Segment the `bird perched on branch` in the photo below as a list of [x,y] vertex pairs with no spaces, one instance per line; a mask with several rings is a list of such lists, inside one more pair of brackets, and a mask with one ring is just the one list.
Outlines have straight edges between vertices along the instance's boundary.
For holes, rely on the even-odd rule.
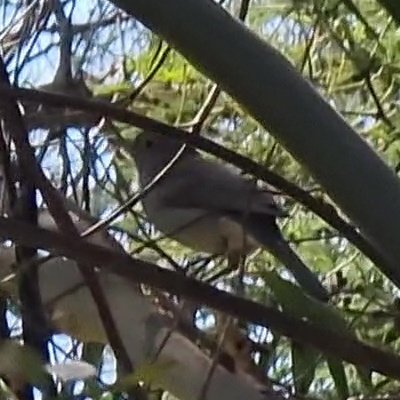
[[132,141],[125,145],[126,149],[134,159],[139,175],[139,183],[142,189],[148,185],[165,169],[163,176],[143,198],[143,206],[150,222],[165,235],[195,250],[213,254],[226,255],[231,266],[238,266],[241,258],[258,248],[263,247],[285,265],[299,284],[309,295],[322,301],[328,300],[328,293],[316,276],[302,261],[292,249],[283,237],[276,222],[276,218],[284,215],[283,211],[277,206],[270,191],[259,188],[256,184],[225,165],[202,157],[198,151],[186,146],[173,164],[166,168],[183,145],[180,141],[155,132],[142,132]]

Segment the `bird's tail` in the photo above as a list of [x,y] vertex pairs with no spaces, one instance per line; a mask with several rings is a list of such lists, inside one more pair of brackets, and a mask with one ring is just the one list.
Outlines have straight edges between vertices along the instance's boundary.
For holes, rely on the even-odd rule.
[[317,277],[304,263],[290,246],[283,237],[276,223],[274,216],[264,215],[250,215],[246,222],[247,229],[258,242],[269,252],[282,263],[287,267],[297,282],[310,296],[322,301],[327,301],[329,298],[329,294]]

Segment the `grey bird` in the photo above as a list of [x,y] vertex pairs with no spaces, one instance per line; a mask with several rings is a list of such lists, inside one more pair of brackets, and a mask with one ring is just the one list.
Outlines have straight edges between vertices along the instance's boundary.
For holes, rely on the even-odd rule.
[[[276,222],[276,218],[286,214],[277,206],[270,191],[258,187],[255,182],[247,179],[227,165],[203,158],[198,151],[186,146],[182,154],[162,178],[142,200],[143,206],[149,220],[162,233],[186,246],[195,250],[212,254],[227,256],[231,265],[238,264],[240,258],[262,246],[289,269],[298,283],[310,296],[322,301],[327,301],[329,297],[328,293],[316,276],[295,253],[283,237]],[[182,147],[182,143],[174,139],[155,132],[142,132],[135,139],[124,146],[133,158],[138,169],[139,183],[142,189],[149,184],[165,167]]]

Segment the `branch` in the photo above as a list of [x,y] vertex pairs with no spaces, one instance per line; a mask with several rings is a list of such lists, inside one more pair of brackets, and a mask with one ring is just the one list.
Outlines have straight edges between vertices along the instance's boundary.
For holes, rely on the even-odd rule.
[[[10,136],[14,142],[21,172],[24,176],[24,180],[29,181],[40,191],[47,206],[59,229],[78,241],[79,234],[64,206],[61,196],[44,175],[43,171],[36,161],[34,152],[30,145],[27,132],[19,109],[17,103],[11,99],[4,99],[0,104],[4,113],[3,117],[8,128],[9,126]],[[125,370],[129,372],[132,368],[130,360],[125,354],[126,353],[118,334],[109,308],[93,269],[92,265],[80,264],[80,270],[96,302],[100,314],[112,346]],[[5,64],[0,56],[0,80],[6,87],[10,85]]]
[[392,273],[398,275],[399,271],[400,247],[398,243],[398,231],[400,227],[400,182],[395,174],[369,146],[322,98],[288,61],[274,48],[259,38],[212,0],[152,0],[142,1],[114,0],[113,2],[166,40],[195,66],[216,82],[235,99],[283,145],[300,163],[306,167],[332,198],[370,240],[391,262]]
[[[264,306],[249,300],[238,297],[210,286],[204,283],[138,259],[133,259],[129,256],[118,251],[108,249],[69,235],[65,236],[51,231],[31,226],[12,219],[0,217],[0,237],[4,240],[11,240],[19,244],[44,249],[75,260],[79,263],[95,265],[101,269],[123,277],[133,282],[146,284],[179,296],[184,296],[191,300],[245,321],[271,329],[298,342],[314,347],[327,354],[380,373],[389,377],[400,379],[400,357],[396,355],[369,345],[360,341],[355,338],[337,333],[304,320],[298,319],[284,313],[272,307]],[[59,282],[59,276],[55,271],[54,280]],[[131,314],[132,308],[125,305],[119,306],[128,309]]]
[[355,228],[340,217],[332,206],[312,196],[294,184],[254,162],[250,159],[223,147],[198,135],[191,135],[184,131],[130,111],[125,110],[103,101],[70,96],[64,94],[48,93],[35,90],[19,88],[10,88],[0,84],[0,93],[5,96],[30,102],[50,104],[54,107],[65,107],[83,110],[96,114],[96,118],[109,117],[141,128],[145,130],[156,130],[168,135],[181,139],[198,148],[237,166],[247,173],[254,175],[258,179],[265,181],[284,193],[288,194],[311,210],[336,229],[361,251],[400,288],[400,274],[396,269],[398,263],[391,263],[364,238],[358,232]]
[[392,17],[398,26],[400,25],[400,3],[396,0],[377,0],[382,6]]
[[[208,369],[211,363],[210,358],[192,342],[198,342],[198,331],[191,326],[191,330],[179,328],[179,332],[171,331],[175,326],[174,318],[159,311],[159,307],[147,296],[143,296],[137,286],[123,278],[103,272],[99,276],[100,285],[110,305],[119,332],[129,356],[140,367],[144,363],[155,362],[155,354],[161,366],[167,364],[168,368],[161,370],[161,382],[152,382],[152,386],[159,386],[181,400],[198,399]],[[57,329],[86,343],[94,340],[107,345],[106,333],[98,310],[89,290],[85,287],[76,262],[58,257],[54,257],[42,263],[39,269],[39,276],[41,296],[50,318]],[[208,389],[206,400],[235,399],[264,400],[282,400],[281,396],[271,391],[265,393],[265,385],[246,373],[238,373],[226,368],[221,360],[215,371],[211,385]],[[72,202],[66,199],[66,206],[78,231],[82,232],[96,219]],[[15,256],[12,247],[0,247],[0,278],[9,277],[12,273]],[[122,253],[123,249],[119,244],[106,230],[101,230],[90,237],[88,241]],[[54,231],[58,231],[54,220],[46,209],[39,212],[39,226]],[[14,279],[7,278],[2,284],[3,289],[13,293]]]

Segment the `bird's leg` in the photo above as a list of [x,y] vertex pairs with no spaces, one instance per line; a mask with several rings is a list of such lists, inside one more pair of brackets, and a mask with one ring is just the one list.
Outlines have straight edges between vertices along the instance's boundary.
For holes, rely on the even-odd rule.
[[225,254],[228,260],[228,266],[231,271],[237,270],[244,266],[244,262],[246,254],[248,250],[251,245],[251,238],[248,238],[243,226],[232,220],[226,217],[221,217],[219,223],[220,233],[225,243]]
[[219,278],[232,272],[238,271],[238,280],[240,283],[235,289],[239,289],[244,273],[245,260],[247,253],[258,247],[256,241],[246,233],[244,227],[236,222],[227,217],[221,217],[219,220],[219,233],[224,244],[224,249],[223,253],[227,260],[228,266],[221,271],[214,275],[206,281],[214,281]]
[[236,248],[234,251],[230,251],[227,255],[228,265],[228,270],[232,271],[236,271],[236,275],[234,281],[234,285],[235,291],[238,296],[243,296],[244,292],[243,279],[245,271],[245,264],[246,256],[243,251],[243,249],[238,250]]
[[243,279],[245,271],[245,267],[246,255],[250,247],[251,238],[247,234],[243,226],[227,218],[223,218],[221,221],[222,232],[226,241],[226,255],[228,262],[228,270],[232,271],[236,271],[236,275],[234,283],[235,292],[240,296],[244,295]]
[[228,264],[228,270],[231,272],[239,270],[244,263],[245,256],[244,258],[243,253],[243,252],[236,249],[234,250],[229,250],[226,252],[226,256]]

